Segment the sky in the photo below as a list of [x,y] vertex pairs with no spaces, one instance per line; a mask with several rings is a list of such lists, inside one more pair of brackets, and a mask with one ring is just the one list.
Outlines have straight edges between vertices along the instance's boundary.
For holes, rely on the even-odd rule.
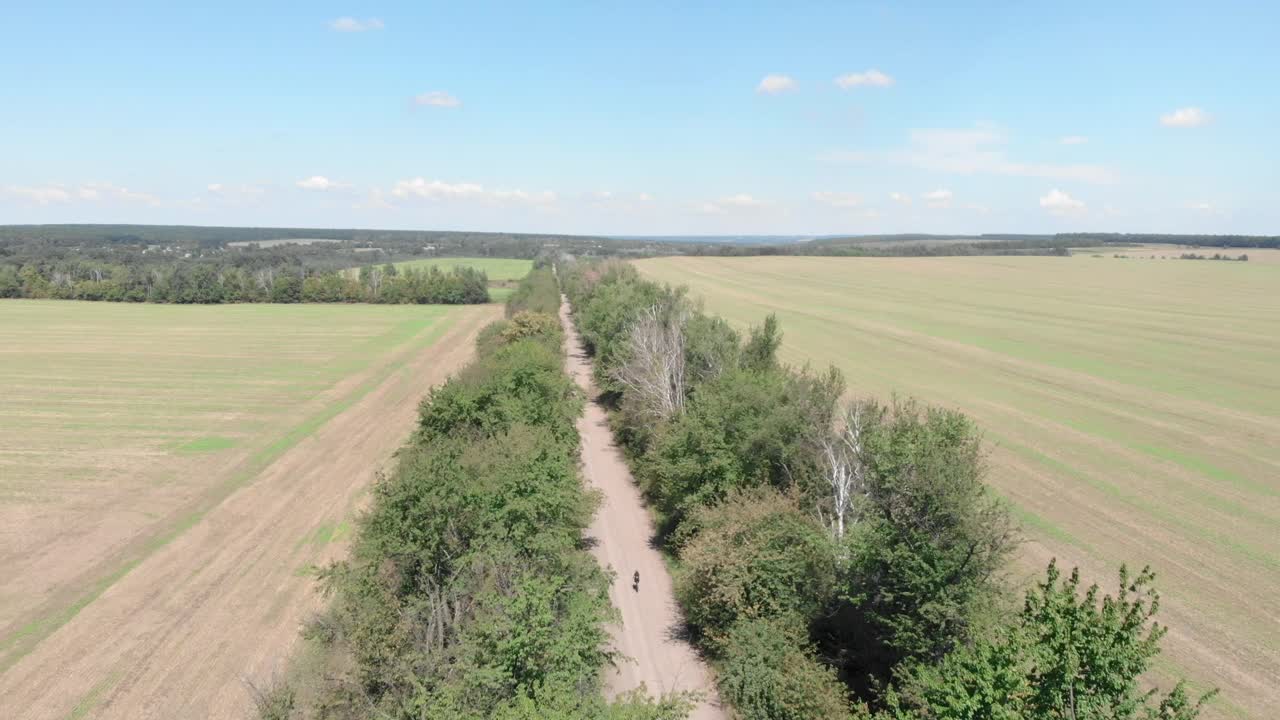
[[1280,2],[1078,2],[585,3],[248,3],[42,2],[8,0],[0,18],[0,224],[81,222],[471,230],[637,235],[1042,232],[1093,231],[1278,234],[1280,215]]

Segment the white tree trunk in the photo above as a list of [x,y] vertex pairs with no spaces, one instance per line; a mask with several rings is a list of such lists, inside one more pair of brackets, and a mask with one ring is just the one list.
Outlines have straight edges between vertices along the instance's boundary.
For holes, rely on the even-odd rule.
[[626,360],[614,373],[614,377],[628,392],[639,399],[641,407],[646,414],[658,420],[666,419],[683,412],[685,396],[685,356],[684,325],[688,315],[682,307],[663,309],[655,305],[646,309],[632,326],[628,335]]
[[842,421],[843,427],[833,436],[826,437],[821,445],[827,478],[831,491],[830,499],[832,508],[831,531],[837,539],[842,539],[853,517],[856,498],[866,491],[866,472],[864,440],[865,418],[863,405],[855,402],[846,412]]

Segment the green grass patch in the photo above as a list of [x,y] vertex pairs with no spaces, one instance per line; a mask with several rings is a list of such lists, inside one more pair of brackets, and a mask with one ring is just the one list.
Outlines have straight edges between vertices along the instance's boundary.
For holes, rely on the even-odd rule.
[[434,267],[446,272],[456,267],[468,267],[485,272],[491,282],[519,280],[529,273],[533,265],[532,260],[503,258],[463,258],[431,258],[410,260],[395,263],[396,268],[424,269]]
[[231,438],[211,436],[199,438],[183,444],[177,448],[177,452],[190,453],[197,453],[214,452],[231,448],[237,444],[237,441]]

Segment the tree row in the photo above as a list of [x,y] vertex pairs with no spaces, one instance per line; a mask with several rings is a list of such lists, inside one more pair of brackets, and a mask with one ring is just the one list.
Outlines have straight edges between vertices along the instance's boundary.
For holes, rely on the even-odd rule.
[[1166,630],[1152,621],[1159,605],[1151,571],[1121,572],[1118,589],[1108,596],[1050,564],[1042,581],[1018,599],[1002,579],[1018,536],[1005,506],[986,484],[980,431],[966,416],[910,400],[844,399],[846,386],[839,372],[787,367],[777,360],[782,333],[772,315],[744,336],[721,319],[704,313],[683,291],[645,281],[628,264],[578,264],[563,273],[581,335],[595,356],[597,379],[613,406],[612,420],[642,489],[661,522],[661,543],[673,562],[676,593],[692,635],[717,666],[722,697],[746,720],[975,718],[1188,719],[1196,717],[1204,698],[1192,699],[1182,683],[1164,694],[1147,690],[1145,673]]

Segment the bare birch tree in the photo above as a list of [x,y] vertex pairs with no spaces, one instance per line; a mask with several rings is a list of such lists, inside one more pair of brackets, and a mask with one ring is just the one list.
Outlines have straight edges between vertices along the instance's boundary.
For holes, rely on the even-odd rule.
[[627,339],[625,360],[612,374],[614,379],[638,400],[638,406],[645,415],[656,420],[667,419],[683,411],[686,391],[685,344],[684,330],[688,311],[677,301],[664,306],[654,305],[644,310],[630,328]]
[[[866,493],[867,452],[864,441],[870,413],[874,412],[874,408],[866,403],[854,401],[845,411],[834,433],[827,434],[820,443],[821,454],[826,478],[829,484],[831,517],[825,518],[834,536],[841,540],[854,517],[856,499]],[[820,515],[825,514],[820,507]]]

